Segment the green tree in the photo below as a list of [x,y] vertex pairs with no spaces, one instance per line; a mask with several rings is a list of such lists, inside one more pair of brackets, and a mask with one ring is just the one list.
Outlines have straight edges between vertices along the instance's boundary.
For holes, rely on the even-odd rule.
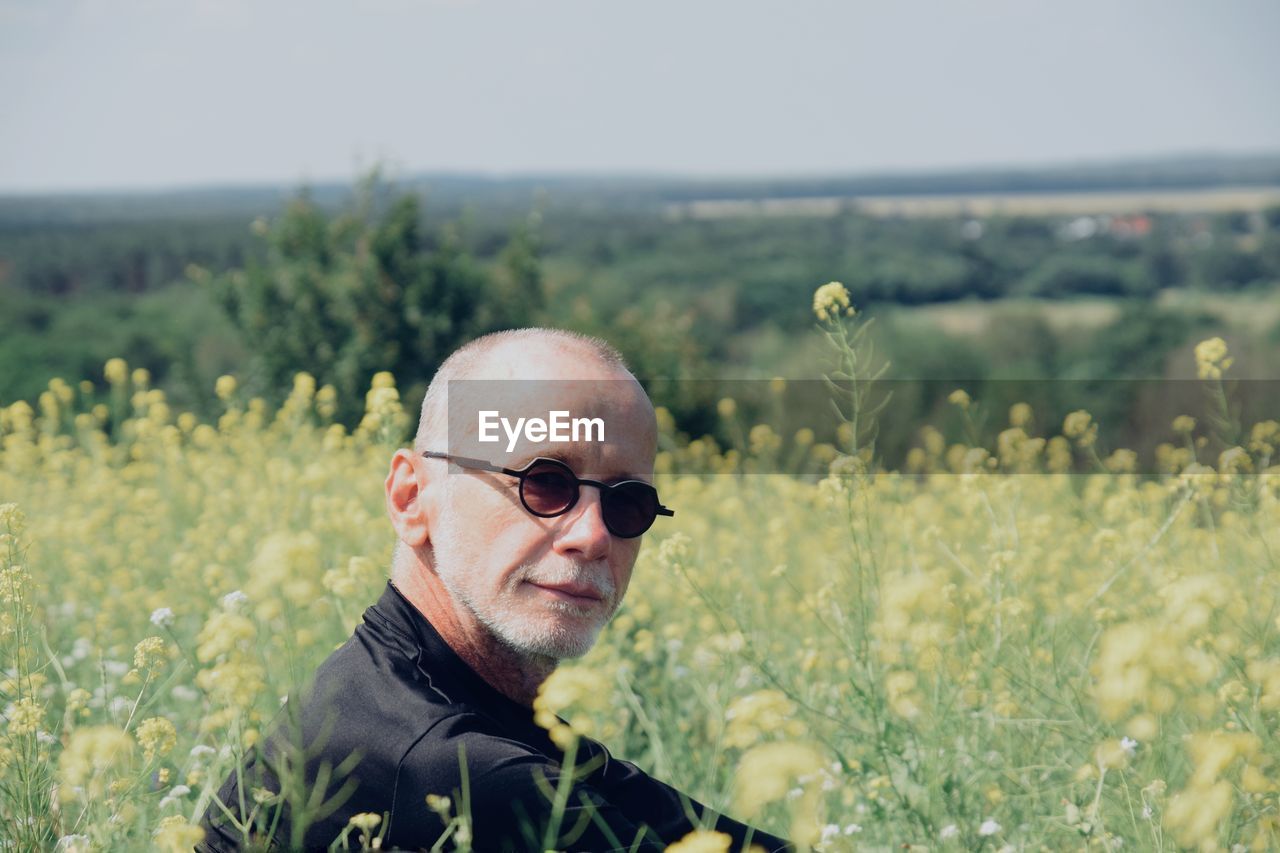
[[521,228],[503,251],[497,272],[476,260],[468,249],[460,225],[448,222],[432,234],[425,228],[421,200],[416,194],[388,192],[375,173],[362,183],[349,210],[330,217],[302,192],[275,223],[258,222],[255,229],[267,244],[262,260],[218,277],[215,286],[253,353],[250,387],[278,394],[288,389],[292,375],[303,369],[338,390],[339,417],[350,422],[361,412],[364,393],[374,372],[390,370],[405,393],[418,394],[443,359],[460,344],[488,331],[528,324],[542,303],[537,240]]

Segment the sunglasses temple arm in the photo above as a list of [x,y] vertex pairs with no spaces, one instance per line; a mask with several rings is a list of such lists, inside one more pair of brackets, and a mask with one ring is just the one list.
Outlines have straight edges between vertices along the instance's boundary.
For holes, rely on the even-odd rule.
[[513,474],[517,473],[493,464],[484,460],[430,451],[425,451],[422,455],[429,458],[436,458],[449,460],[462,467],[470,469],[475,469],[499,473]]
[[659,506],[655,512],[656,516],[657,515],[668,517],[672,517],[675,515],[674,511],[664,506]]

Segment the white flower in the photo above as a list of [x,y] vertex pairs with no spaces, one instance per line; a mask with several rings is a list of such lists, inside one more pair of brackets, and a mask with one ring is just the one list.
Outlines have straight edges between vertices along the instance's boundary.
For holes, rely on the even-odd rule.
[[825,845],[836,838],[839,834],[840,830],[839,826],[835,824],[827,824],[822,829],[819,844]]
[[198,760],[202,758],[216,754],[216,750],[208,745],[198,744],[190,749],[190,757],[194,758]]
[[59,838],[54,849],[63,853],[87,853],[90,849],[90,840],[87,835],[77,834],[72,835],[65,835]]
[[1127,755],[1131,757],[1134,755],[1139,744],[1135,739],[1126,736],[1121,739],[1120,744],[1121,748]]
[[980,836],[991,836],[1001,831],[1002,827],[999,823],[989,818],[980,825],[978,832]]
[[862,831],[861,825],[854,823],[844,826],[843,833],[846,835],[852,835]]
[[151,614],[150,622],[157,627],[166,628],[173,624],[174,618],[173,611],[167,607],[156,608]]
[[242,606],[248,602],[248,597],[241,590],[235,590],[221,597],[220,602],[223,609],[230,612],[238,611]]
[[190,793],[190,788],[185,785],[177,785],[172,788],[165,797],[160,800],[159,807],[164,809],[172,805],[180,805],[183,797]]
[[1153,816],[1153,811],[1150,805],[1144,805],[1141,814],[1143,819],[1150,820]]
[[956,838],[959,834],[959,830],[957,824],[949,824],[942,828],[939,833],[939,838],[944,841]]

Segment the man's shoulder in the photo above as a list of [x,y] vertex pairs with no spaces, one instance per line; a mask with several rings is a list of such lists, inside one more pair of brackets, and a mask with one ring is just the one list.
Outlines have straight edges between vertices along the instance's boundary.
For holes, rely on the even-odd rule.
[[411,646],[376,630],[366,615],[366,622],[319,666],[310,686],[290,703],[312,755],[323,753],[335,763],[355,750],[365,757],[362,763],[380,764],[385,770],[419,772],[425,767],[456,766],[460,751],[467,756],[470,767],[490,767],[502,762],[545,759],[549,750],[545,733],[532,722],[532,711],[520,712],[510,703],[485,695],[478,695],[457,680],[454,661],[434,656],[429,649]]

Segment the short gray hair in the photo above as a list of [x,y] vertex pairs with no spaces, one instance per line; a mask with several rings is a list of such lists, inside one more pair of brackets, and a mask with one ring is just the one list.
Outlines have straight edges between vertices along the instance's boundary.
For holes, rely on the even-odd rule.
[[569,349],[577,348],[591,353],[603,364],[625,370],[630,370],[622,355],[609,343],[599,338],[571,331],[552,328],[531,327],[495,332],[474,339],[453,352],[438,368],[425,393],[413,448],[419,452],[427,450],[430,442],[441,442],[447,430],[447,389],[449,381],[465,379],[478,369],[496,348],[509,344],[547,342]]

